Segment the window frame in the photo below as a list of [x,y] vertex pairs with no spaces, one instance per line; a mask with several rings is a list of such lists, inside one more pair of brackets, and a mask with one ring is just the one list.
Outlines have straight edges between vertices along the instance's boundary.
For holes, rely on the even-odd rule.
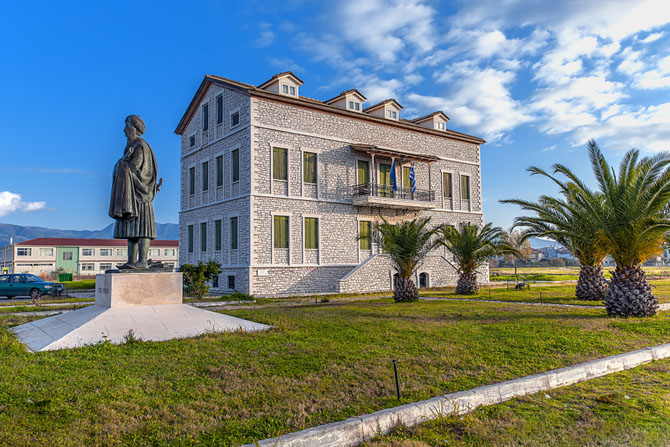
[[196,145],[196,136],[197,135],[193,134],[188,137],[188,147],[190,148],[194,148]]
[[[372,251],[372,232],[373,230],[372,225],[372,220],[360,219],[358,221],[358,229],[357,234],[358,232],[359,251]],[[362,224],[368,224],[368,236],[364,239],[362,236]],[[368,248],[363,248],[363,243],[366,239]]]
[[204,192],[208,192],[209,190],[209,160],[208,160],[201,162],[201,191]]
[[[240,109],[239,107],[235,109],[234,109],[229,112],[229,118],[230,128],[233,129],[241,125],[241,116]],[[237,119],[237,123],[234,123],[234,119],[236,115]]]
[[222,245],[223,239],[222,234],[223,228],[221,219],[219,219],[214,221],[214,228],[215,238],[214,248],[215,252],[221,252],[222,250]]
[[223,187],[224,179],[224,158],[223,154],[221,154],[216,156],[215,160],[216,172],[216,187],[219,188]]
[[[315,185],[318,184],[319,177],[318,175],[319,171],[318,166],[318,153],[309,151],[303,151],[303,156],[302,177],[303,183]],[[314,181],[308,181],[305,176],[306,170],[306,163],[308,154],[309,156],[313,155],[314,169]]]
[[[369,160],[361,158],[357,158],[355,167],[356,167],[356,183],[357,185],[370,184],[372,181],[371,173],[372,175],[371,166],[371,160]],[[368,180],[365,184],[360,182],[359,173],[359,164],[362,162],[367,164],[367,176]]]
[[[234,185],[234,183],[239,183],[240,179],[240,147],[235,148],[231,149],[231,181]],[[235,159],[234,154],[237,153],[237,163],[235,163]]]
[[194,225],[192,224],[187,226],[187,245],[189,255],[194,253]]
[[216,108],[217,118],[216,122],[217,126],[219,126],[223,124],[223,93],[222,93],[216,96]]
[[188,167],[188,172],[189,192],[189,196],[193,196],[195,195],[196,185],[196,178],[195,165],[192,165]]
[[[199,227],[200,249],[200,253],[205,253],[207,252],[208,244],[208,222],[206,221],[201,221],[203,222],[199,222]],[[204,231],[203,233],[203,229],[204,227]],[[203,235],[204,232],[204,237]]]
[[[229,216],[229,243],[230,251],[239,250],[239,215]],[[235,228],[235,237],[233,237],[233,228]],[[235,226],[233,226],[233,222],[235,222]]]
[[32,248],[30,247],[17,247],[17,252],[16,250],[17,256],[25,256],[27,257],[32,256]]
[[209,126],[209,106],[208,102],[204,104],[203,104],[201,108],[202,112],[202,131],[203,133],[208,132]]
[[[442,206],[443,209],[448,209],[453,210],[454,206],[454,172],[447,170],[441,170],[441,174]],[[445,187],[444,183],[445,179],[445,175],[450,175],[450,190],[449,192],[450,196],[445,196]],[[451,204],[448,208],[447,201],[451,201]]]
[[93,248],[83,248],[81,249],[82,253],[82,257],[87,256],[95,256],[95,249]]
[[[291,227],[290,229],[291,222],[291,218],[290,214],[284,213],[272,213],[272,226],[271,230],[272,246],[273,250],[277,249],[280,250],[289,250],[290,254],[291,236]],[[276,246],[276,241],[275,220],[278,218],[285,218],[286,220],[287,235],[286,236],[286,246]]]
[[[460,196],[461,200],[466,201],[464,200],[470,201],[471,199],[471,176],[468,174],[462,174],[461,172],[460,177],[460,184],[459,182]],[[463,179],[467,179],[467,197],[463,197]]]
[[[289,160],[289,150],[290,149],[278,146],[272,146],[272,181],[286,181],[287,183],[289,177],[288,173],[289,165],[290,165]],[[275,151],[284,151],[285,155],[284,164],[284,172],[285,178],[279,178],[275,176],[277,171],[277,164],[275,161]]]
[[[303,233],[302,237],[303,241],[303,248],[306,250],[315,250],[320,251],[320,222],[321,218],[317,215],[313,215],[303,214]],[[316,221],[316,225],[315,246],[313,247],[308,247],[307,244],[307,237],[306,239],[307,231],[307,221],[310,220]]]

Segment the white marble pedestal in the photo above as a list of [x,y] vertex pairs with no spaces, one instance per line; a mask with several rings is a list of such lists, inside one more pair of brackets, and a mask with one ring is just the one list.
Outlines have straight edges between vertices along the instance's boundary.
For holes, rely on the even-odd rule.
[[182,273],[120,273],[96,275],[96,300],[94,305],[24,324],[11,329],[32,352],[78,347],[107,340],[115,344],[123,343],[126,336],[132,331],[135,337],[147,341],[161,341],[198,336],[204,333],[240,330],[249,331],[266,330],[269,326],[182,304]]

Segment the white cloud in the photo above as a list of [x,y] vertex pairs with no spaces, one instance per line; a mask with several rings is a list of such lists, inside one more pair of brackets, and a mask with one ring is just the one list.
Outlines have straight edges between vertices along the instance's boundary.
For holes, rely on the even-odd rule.
[[394,62],[398,53],[410,45],[415,52],[426,53],[434,47],[435,37],[432,22],[435,10],[418,0],[345,0],[337,12],[344,38],[349,42],[361,47],[384,63]]
[[640,40],[640,42],[645,43],[650,43],[654,42],[664,36],[665,32],[657,32],[659,33],[654,33],[650,34],[645,38]]
[[19,194],[16,194],[9,191],[0,191],[0,217],[15,211],[34,211],[44,209],[46,206],[46,202],[42,201],[36,202],[24,202]]
[[290,58],[286,57],[285,58],[275,57],[271,57],[267,60],[272,66],[282,71],[287,71],[298,72],[303,71],[303,68]]
[[636,83],[636,87],[648,90],[670,87],[670,57],[665,57],[658,62],[656,68],[643,73],[639,76]]
[[618,65],[617,70],[622,73],[629,75],[633,75],[639,72],[644,68],[644,64],[640,60],[641,53],[638,51],[633,51],[630,47],[622,51],[621,54],[624,60]]

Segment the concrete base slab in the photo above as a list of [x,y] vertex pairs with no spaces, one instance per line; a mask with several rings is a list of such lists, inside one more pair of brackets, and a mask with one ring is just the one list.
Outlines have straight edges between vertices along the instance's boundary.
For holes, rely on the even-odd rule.
[[147,341],[160,341],[197,336],[209,332],[220,332],[241,330],[246,331],[266,330],[269,326],[206,310],[183,304],[164,304],[160,305],[142,305],[115,307],[96,305],[20,325],[11,329],[24,344],[32,351],[44,351],[78,347],[106,340],[119,345],[131,329],[137,338]]

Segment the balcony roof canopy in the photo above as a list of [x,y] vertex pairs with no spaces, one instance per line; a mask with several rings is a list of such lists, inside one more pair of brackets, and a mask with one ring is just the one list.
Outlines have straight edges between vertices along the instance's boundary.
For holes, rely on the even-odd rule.
[[439,160],[437,156],[421,154],[418,154],[401,151],[383,148],[371,145],[350,144],[353,151],[366,153],[370,155],[378,155],[393,158],[397,158],[409,161],[415,161],[427,163],[433,163]]

